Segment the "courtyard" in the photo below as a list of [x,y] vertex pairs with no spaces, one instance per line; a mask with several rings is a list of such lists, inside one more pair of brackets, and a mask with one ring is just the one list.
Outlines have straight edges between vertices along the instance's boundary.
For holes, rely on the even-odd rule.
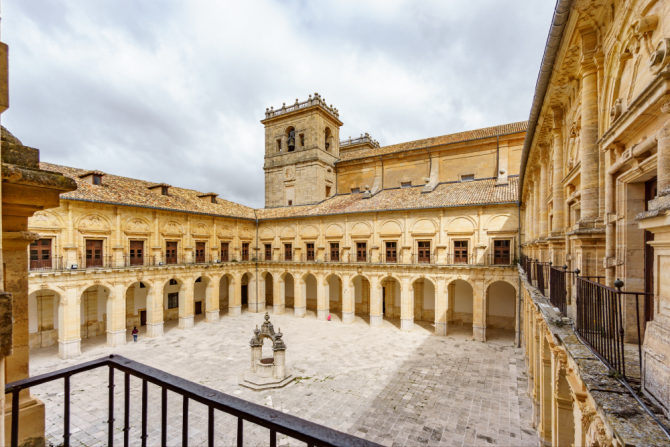
[[[270,315],[276,331],[280,328],[287,346],[287,364],[296,379],[284,388],[257,392],[238,385],[238,374],[249,368],[250,356],[249,342],[256,326],[262,324],[264,314],[244,312],[234,318],[223,314],[218,322],[209,325],[200,314],[194,328],[186,331],[178,329],[176,321],[165,322],[165,336],[150,340],[140,331],[139,341],[117,348],[106,347],[104,336],[82,340],[82,357],[63,361],[57,357],[57,346],[31,350],[31,377],[113,354],[118,354],[248,401],[273,407],[287,413],[388,446],[537,445],[539,439],[531,425],[531,403],[525,392],[527,388],[523,351],[514,347],[513,331],[488,330],[486,343],[472,341],[472,326],[451,326],[448,337],[435,337],[433,324],[418,321],[411,332],[399,331],[399,319],[385,319],[382,328],[371,329],[365,317],[357,315],[353,324],[342,324],[338,315],[333,313],[331,322],[319,321],[311,310],[305,318],[295,318],[291,308],[283,315]],[[72,376],[72,428],[71,445],[97,446],[107,444],[107,368]],[[63,410],[63,382],[56,381],[32,388],[32,393],[46,404],[46,439],[54,445],[62,444]],[[205,407],[192,401],[190,408],[189,445],[207,445],[207,413]],[[182,423],[182,400],[178,395],[168,393],[168,445],[181,445]],[[158,387],[149,385],[149,445],[160,444],[161,395]],[[236,418],[216,412],[216,446],[235,446]],[[139,446],[141,381],[131,379],[131,443]],[[119,377],[115,389],[116,441],[123,443],[123,379]],[[269,430],[245,422],[245,445],[268,445]],[[277,445],[291,446],[304,444],[282,436]]]

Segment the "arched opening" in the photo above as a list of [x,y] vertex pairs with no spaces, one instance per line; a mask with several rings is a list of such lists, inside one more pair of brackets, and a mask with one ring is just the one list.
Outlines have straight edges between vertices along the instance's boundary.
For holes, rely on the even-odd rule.
[[107,300],[109,296],[109,287],[101,285],[94,285],[86,289],[81,296],[81,305],[80,322],[81,328],[80,332],[82,340],[95,337],[105,335],[107,330],[106,324],[107,304]]
[[415,322],[420,321],[435,323],[435,288],[433,282],[425,278],[421,278],[414,281],[412,285],[414,296],[414,318]]
[[[466,281],[458,279],[448,285],[449,306],[448,319],[449,323],[453,323],[455,331],[463,330],[472,333],[473,317],[473,287]],[[452,327],[450,324],[450,332]]]
[[316,318],[317,304],[317,281],[316,277],[312,274],[307,274],[304,278],[304,294],[306,306],[307,310],[312,310],[314,315]]
[[250,293],[249,289],[251,281],[251,276],[249,273],[245,273],[241,279],[241,304],[243,309],[248,308],[249,300],[249,293]]
[[[353,312],[367,316],[370,312],[370,282],[366,277],[359,275],[354,277],[352,281],[354,292]],[[343,312],[347,312],[346,308]]]
[[326,299],[328,300],[329,314],[333,315],[334,314],[339,316],[340,320],[342,319],[342,312],[344,307],[343,298],[343,292],[342,281],[340,277],[332,273],[326,280],[327,288],[327,294]]
[[146,331],[146,328],[148,316],[148,298],[149,288],[148,284],[138,281],[129,286],[125,293],[126,305],[126,322],[127,328],[131,331],[136,326],[142,335]]
[[510,283],[503,281],[495,281],[487,288],[486,305],[486,316],[487,340],[491,340],[501,336],[507,338],[514,337],[514,332],[516,325],[516,290]]
[[28,296],[29,312],[29,349],[51,346],[57,343],[59,338],[58,333],[58,313],[60,296],[57,292],[47,289],[43,289],[32,293]]
[[325,136],[324,145],[326,151],[331,152],[332,152],[333,148],[333,142],[332,133],[329,127],[326,127],[324,132]]
[[186,310],[185,307],[185,292],[182,281],[174,278],[172,278],[165,283],[163,289],[164,321],[178,320]]
[[288,152],[292,152],[295,151],[296,145],[296,140],[295,129],[291,126],[287,128],[286,133],[287,148]]
[[263,343],[261,353],[261,360],[268,363],[272,363],[274,358],[273,345],[273,340],[268,337],[262,337]]
[[233,279],[232,275],[226,274],[221,277],[219,285],[219,305],[220,315],[225,315],[228,311],[229,306],[232,301],[231,298],[234,294],[234,286]]
[[[399,319],[401,315],[401,287],[399,281],[392,277],[386,277],[381,282],[381,290],[382,312],[385,318]],[[398,321],[397,325],[399,325]]]
[[208,308],[208,302],[210,307],[213,307],[213,303],[211,303],[211,281],[209,277],[201,276],[194,281],[194,316],[195,322],[205,319],[205,313],[208,311],[213,310]]
[[295,304],[295,281],[293,276],[289,273],[284,273],[283,278],[283,283],[284,301],[285,307],[289,307],[293,308]]
[[266,306],[274,306],[274,280],[273,275],[269,272],[267,272],[264,277],[265,291],[265,302]]

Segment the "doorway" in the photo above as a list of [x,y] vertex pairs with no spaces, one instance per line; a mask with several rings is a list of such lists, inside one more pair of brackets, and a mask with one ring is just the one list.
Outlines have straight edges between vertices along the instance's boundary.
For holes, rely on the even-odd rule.
[[248,285],[242,285],[241,288],[241,304],[243,305],[248,304]]
[[146,326],[147,320],[147,311],[145,310],[141,310],[139,311],[140,317],[140,326]]
[[[646,293],[654,293],[654,247],[648,243],[654,241],[654,234],[648,230],[644,230],[644,240],[645,244],[644,248],[645,290]],[[657,177],[645,182],[645,211],[648,211],[648,202],[657,196]],[[646,295],[644,306],[644,321],[646,322],[654,320],[654,299],[653,295]]]
[[196,301],[195,304],[195,315],[199,315],[202,314],[202,301]]

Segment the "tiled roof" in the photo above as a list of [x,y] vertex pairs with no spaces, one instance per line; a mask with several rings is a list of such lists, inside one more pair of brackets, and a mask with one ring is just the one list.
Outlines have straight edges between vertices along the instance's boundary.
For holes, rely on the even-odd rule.
[[518,176],[509,176],[507,185],[495,186],[496,179],[487,179],[464,182],[443,183],[437,186],[435,190],[429,193],[422,194],[422,187],[403,188],[383,190],[368,199],[363,199],[363,194],[357,194],[339,195],[314,205],[285,207],[257,210],[258,218],[263,220],[270,219],[364,212],[384,211],[478,205],[505,203],[515,203],[517,199],[518,183]]
[[75,199],[135,206],[150,207],[168,210],[189,212],[242,218],[255,219],[254,209],[243,205],[217,198],[215,204],[197,197],[203,192],[175,187],[169,187],[169,195],[165,196],[154,193],[149,188],[157,183],[106,174],[103,179],[103,184],[98,186],[86,182],[78,177],[82,174],[90,171],[45,163],[40,163],[41,169],[57,172],[73,179],[77,182],[77,190],[60,195],[64,199]]
[[372,149],[368,148],[341,153],[340,162],[356,159],[389,154],[435,146],[468,141],[484,138],[492,137],[526,131],[528,123],[526,120],[521,122],[513,123],[468,131],[413,141]]

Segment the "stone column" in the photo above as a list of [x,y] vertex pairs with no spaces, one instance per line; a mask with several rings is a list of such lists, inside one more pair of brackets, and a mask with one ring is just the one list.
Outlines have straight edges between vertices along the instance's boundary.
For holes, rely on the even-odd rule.
[[553,183],[552,187],[553,195],[553,216],[551,232],[560,237],[563,231],[564,213],[565,206],[564,191],[562,184],[564,176],[563,149],[563,139],[562,126],[563,116],[561,107],[552,107],[553,117],[553,128],[552,132],[553,142]]
[[480,281],[473,281],[473,336],[474,340],[484,342],[486,341],[486,293],[484,289],[484,284]]
[[220,278],[216,277],[211,279],[206,292],[206,301],[205,305],[206,309],[206,323],[216,323],[219,319],[220,311],[219,306],[220,284]]
[[61,295],[58,311],[58,332],[59,358],[66,359],[77,357],[81,355],[81,308],[80,297],[77,286],[71,285],[66,288],[65,294]]
[[179,294],[179,329],[191,329],[194,325],[194,281],[190,279],[182,283]]
[[304,278],[299,277],[298,275],[294,275],[294,316],[301,318],[306,315],[306,284]]
[[589,29],[580,31],[582,38],[582,60],[580,69],[581,81],[581,122],[580,145],[581,171],[581,221],[588,227],[593,227],[599,214],[599,154],[597,141],[599,137],[598,122],[598,112],[597,69],[593,59],[595,54],[595,30]]
[[323,275],[319,275],[317,278],[317,320],[326,321],[329,313],[329,304],[330,300],[329,293],[330,292],[329,287],[328,279]]
[[147,320],[146,324],[147,328],[146,332],[146,336],[150,338],[154,338],[162,336],[164,332],[164,326],[163,312],[164,306],[164,289],[159,285],[158,281],[154,281],[154,284],[147,295]]
[[442,336],[447,336],[448,326],[447,312],[448,306],[448,294],[445,286],[445,282],[442,278],[437,280],[435,295],[435,335]]
[[[540,197],[541,189],[541,169],[536,169],[534,173],[534,179],[535,177],[533,194],[534,200],[534,214],[532,217],[533,226],[534,230],[534,239],[539,239],[541,235],[541,229],[540,225],[541,203]],[[539,259],[539,253],[536,245],[535,257]]]
[[381,327],[383,324],[383,311],[382,294],[380,288],[380,282],[379,277],[375,275],[371,275],[370,280],[370,327]]
[[354,322],[355,314],[355,288],[353,283],[353,279],[350,275],[349,277],[344,277],[342,282],[344,290],[342,295],[343,299],[342,308],[343,322],[350,323]]
[[121,346],[126,344],[126,288],[123,282],[117,282],[109,292],[107,299],[107,304],[106,308],[107,316],[106,328],[107,336],[107,345],[111,347]]
[[276,315],[283,315],[285,312],[285,282],[281,278],[279,273],[273,275],[273,313]]
[[539,194],[540,208],[539,222],[540,228],[540,238],[547,238],[549,233],[548,216],[548,208],[547,199],[549,195],[549,170],[548,147],[542,145],[541,149],[540,164],[540,190]]
[[[237,316],[241,315],[241,308],[242,294],[241,290],[242,274],[236,273],[232,281],[232,287],[229,287],[229,312],[229,316]],[[231,289],[234,294],[230,294]]]
[[408,277],[403,277],[401,284],[401,330],[406,331],[412,331],[414,323],[414,300],[413,291]]

